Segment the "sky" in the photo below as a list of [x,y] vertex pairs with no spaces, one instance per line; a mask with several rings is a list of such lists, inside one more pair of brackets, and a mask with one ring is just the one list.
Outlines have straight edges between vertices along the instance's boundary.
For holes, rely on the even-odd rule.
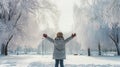
[[56,0],[55,2],[58,8],[59,11],[60,9],[60,17],[58,26],[59,26],[60,31],[64,32],[65,33],[71,32],[74,27],[73,14],[73,0]]

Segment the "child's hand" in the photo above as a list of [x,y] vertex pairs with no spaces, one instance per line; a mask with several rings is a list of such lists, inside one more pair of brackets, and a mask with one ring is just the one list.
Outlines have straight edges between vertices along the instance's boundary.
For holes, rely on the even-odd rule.
[[72,34],[72,37],[75,37],[76,35],[76,33]]
[[47,35],[48,34],[43,34],[43,38],[44,36],[46,39]]

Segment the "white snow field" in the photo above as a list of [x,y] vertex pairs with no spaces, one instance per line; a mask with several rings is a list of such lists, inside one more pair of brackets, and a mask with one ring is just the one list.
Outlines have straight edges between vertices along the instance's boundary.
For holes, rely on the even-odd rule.
[[[8,56],[0,56],[0,67],[54,67],[54,60],[53,60],[51,55],[47,55],[43,56],[39,55],[12,55]],[[92,57],[85,56],[81,56],[67,55],[67,58],[64,63],[65,63],[65,67],[120,67],[120,56],[90,56]]]

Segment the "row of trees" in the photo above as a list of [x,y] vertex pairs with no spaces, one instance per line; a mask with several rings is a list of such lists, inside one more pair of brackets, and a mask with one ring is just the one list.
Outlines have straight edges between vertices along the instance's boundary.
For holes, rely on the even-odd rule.
[[[45,38],[38,46],[38,53],[43,55],[44,54],[49,54],[53,53],[54,47],[54,45],[47,40]],[[70,41],[67,45],[66,43],[66,53],[69,54],[79,54],[80,53],[80,49],[81,47],[79,43],[74,40]]]
[[[96,56],[115,56],[118,54],[114,53],[117,51],[114,49],[108,49],[110,50],[106,49],[103,49],[103,48],[100,43],[98,43],[97,47],[98,45],[97,49],[93,49],[89,48],[86,50],[80,49],[80,45],[75,43],[71,43],[73,44],[67,44],[66,47],[67,45],[66,49],[66,53],[72,55],[81,55]],[[23,54],[27,54],[30,55],[28,54],[37,55],[35,54],[42,55],[49,55],[53,54],[53,48],[54,50],[53,44],[46,41],[44,41],[37,47],[39,48],[35,48],[27,46],[21,46],[17,47],[13,52],[13,50],[9,51],[11,54],[15,54],[19,55]]]

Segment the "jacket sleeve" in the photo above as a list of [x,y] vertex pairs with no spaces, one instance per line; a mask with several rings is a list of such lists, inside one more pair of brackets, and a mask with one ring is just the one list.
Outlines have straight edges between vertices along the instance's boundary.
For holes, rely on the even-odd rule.
[[65,38],[65,43],[66,43],[73,39],[73,37],[71,36],[69,37],[66,39]]
[[55,41],[53,39],[48,36],[47,38],[46,36],[46,39],[53,43]]

